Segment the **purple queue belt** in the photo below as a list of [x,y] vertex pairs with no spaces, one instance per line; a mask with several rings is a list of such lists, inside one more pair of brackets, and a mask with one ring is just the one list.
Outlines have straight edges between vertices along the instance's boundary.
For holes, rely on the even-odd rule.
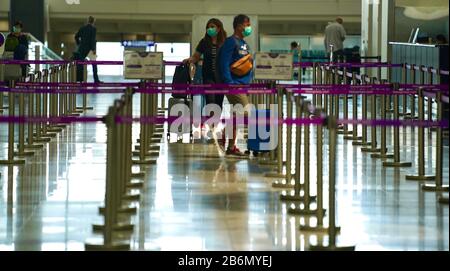
[[[281,123],[289,125],[322,125],[326,124],[326,118],[322,117],[312,118],[288,118],[283,120],[276,118],[240,118],[216,119],[205,117],[197,119],[178,117],[155,117],[151,116],[147,117],[129,117],[117,116],[115,119],[116,123],[131,123],[135,122],[146,123],[181,123],[199,123],[208,121],[215,122],[219,121],[223,123],[249,124],[264,120],[268,123],[277,124]],[[449,121],[428,121],[406,120],[386,120],[376,119],[372,120],[358,119],[338,119],[337,124],[346,124],[370,126],[374,126],[397,127],[401,126],[420,127],[432,127],[449,128]],[[104,122],[106,117],[52,117],[48,118],[42,117],[12,116],[0,116],[0,123],[81,123]]]

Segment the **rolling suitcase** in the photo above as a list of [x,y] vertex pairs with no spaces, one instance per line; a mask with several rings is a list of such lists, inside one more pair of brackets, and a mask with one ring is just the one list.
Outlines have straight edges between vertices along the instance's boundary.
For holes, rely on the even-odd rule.
[[[257,123],[253,123],[252,120],[258,120],[259,118],[270,118],[270,110],[265,109],[263,110],[255,110],[251,112],[252,116],[248,125],[248,136],[247,145],[248,151],[252,151],[254,156],[258,156],[259,153],[263,153],[271,151],[275,148],[274,144],[268,144],[274,141],[271,139],[271,134],[275,135],[277,131],[271,131],[270,123],[268,119],[267,119],[265,123],[261,123],[259,120]],[[265,129],[260,128],[260,125],[265,125]],[[265,142],[267,144],[261,144]]]
[[189,134],[190,141],[194,140],[193,139],[192,122],[192,98],[177,98],[171,97],[168,103],[169,103],[168,107],[169,117],[178,117],[183,116],[190,119],[189,123],[185,123],[181,124],[175,123],[170,124],[168,129],[167,138],[170,143],[171,134],[176,134],[178,142],[182,138],[184,134]]

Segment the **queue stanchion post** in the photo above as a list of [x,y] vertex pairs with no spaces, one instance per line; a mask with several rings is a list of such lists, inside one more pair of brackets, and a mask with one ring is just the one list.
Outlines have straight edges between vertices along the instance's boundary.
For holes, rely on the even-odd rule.
[[[53,92],[49,93],[49,117],[54,118],[58,117],[58,93],[54,93]],[[49,75],[50,81],[52,83],[57,83],[58,81],[57,67],[51,67],[51,71]],[[57,133],[63,131],[62,127],[58,127],[57,125],[49,123],[48,126],[47,131]]]
[[[77,107],[77,96],[79,96],[79,94],[73,94],[73,98],[72,109],[73,115],[80,115],[82,112],[83,114],[83,109],[81,107]],[[72,62],[71,65],[71,80],[69,80],[73,83],[77,82],[77,66],[76,62]]]
[[[416,102],[415,95],[407,95],[409,96],[410,108],[410,113],[403,118],[406,119],[417,119],[416,115],[415,117],[416,106]],[[409,73],[410,73],[409,80],[411,84],[416,84],[416,68],[417,66],[413,64],[411,64]],[[414,129],[414,127],[410,127],[413,129]]]
[[[79,109],[85,112],[89,110],[93,110],[95,108],[88,106],[88,98],[87,93],[83,93],[82,96],[82,107],[78,107],[77,109]],[[87,64],[82,64],[83,68],[83,82],[87,82]]]
[[118,132],[116,118],[118,109],[115,101],[115,105],[109,108],[107,116],[105,117],[105,121],[107,128],[107,154],[106,177],[105,206],[104,215],[104,221],[103,225],[93,225],[93,231],[101,231],[103,234],[103,239],[101,243],[85,242],[85,249],[89,251],[98,250],[130,250],[130,243],[123,240],[119,241],[115,240],[114,231],[117,227],[117,201],[121,200],[117,196],[117,185],[119,176],[117,174],[117,168],[116,164],[118,159],[122,159],[118,155],[117,149],[118,137]]
[[[345,94],[343,96],[343,117],[344,119],[348,119],[348,96],[349,95]],[[338,131],[338,133],[345,135],[349,135],[353,132],[348,130],[348,125],[346,124],[344,124],[342,128],[344,129],[342,131]],[[350,84],[348,84],[347,71],[347,67],[344,67],[343,72],[343,84],[346,86]],[[337,117],[339,118],[339,114]]]
[[[317,85],[317,63],[315,62],[313,62],[312,69],[312,81],[313,85]],[[312,97],[312,102],[314,106],[317,106],[317,94],[313,94]]]
[[[8,125],[8,139],[7,160],[0,160],[0,165],[18,165],[25,164],[25,160],[21,159],[15,159],[14,156],[14,151],[15,145],[14,147],[15,133],[15,123],[13,122],[9,122]],[[7,116],[14,117],[15,115],[15,96],[14,92],[9,92],[8,95],[8,105],[9,115]],[[10,89],[14,89],[15,87],[15,80],[10,80],[9,85]]]
[[[295,152],[295,163],[294,186],[294,191],[290,193],[282,194],[280,196],[280,200],[285,201],[293,201],[302,200],[303,198],[301,194],[301,188],[302,188],[300,171],[301,173],[301,150],[302,142],[301,137],[302,129],[302,125],[296,124],[296,134],[295,147],[296,145]],[[295,98],[296,106],[296,118],[301,120],[302,116],[303,106],[302,99],[301,95],[297,95]],[[290,134],[288,130],[288,139]],[[289,164],[287,164],[286,167],[287,169]],[[288,112],[289,114],[289,107]]]
[[[394,154],[387,153],[387,129],[384,125],[380,128],[381,132],[380,149],[380,153],[375,153],[371,154],[371,158],[387,159],[394,158]],[[381,117],[382,121],[387,119],[386,106],[387,100],[387,96],[383,94],[384,95],[380,95],[381,104],[380,107],[381,113]]]
[[[278,126],[278,132],[277,161],[277,168],[276,172],[270,172],[265,174],[264,176],[270,178],[275,178],[284,179],[281,181],[276,181],[272,183],[272,187],[279,188],[291,189],[295,186],[290,181],[285,183],[286,176],[283,172],[283,132],[284,124]],[[279,121],[283,119],[283,98],[285,94],[285,90],[278,88],[277,91],[278,117]]]
[[[417,152],[417,175],[406,175],[406,180],[415,181],[420,181],[433,180],[437,176],[431,175],[426,175],[425,170],[425,148],[424,127],[420,126],[417,130],[418,146]],[[424,114],[423,93],[423,89],[419,88],[418,93],[419,97],[419,121],[424,121]]]
[[[18,132],[19,130],[18,139],[17,152],[15,152],[15,155],[19,157],[23,157],[35,155],[33,151],[26,151],[25,148],[25,123],[21,122],[18,125]],[[25,116],[25,93],[20,93],[18,94],[19,104],[19,108],[18,112],[19,116]],[[25,78],[20,79],[24,81]]]
[[[36,123],[35,128],[36,126],[36,131],[34,135],[35,136],[34,141],[39,143],[43,143],[48,142],[51,140],[49,137],[44,137],[43,134],[43,127],[45,127],[42,122],[38,122],[40,123]],[[39,118],[43,117],[43,113],[42,112],[44,107],[43,103],[43,99],[42,99],[45,94],[37,93],[36,92],[35,109],[35,116]],[[37,80],[39,82],[44,82],[44,74],[45,74],[47,70],[43,70],[38,73]]]
[[[132,159],[133,155],[132,150],[132,130],[133,124],[132,120],[133,114],[133,96],[134,90],[131,88],[127,88],[126,92],[129,106],[127,108],[126,117],[130,119],[130,121],[126,123],[127,127],[126,134],[126,138],[125,140],[127,148],[126,151],[126,159],[127,163],[126,167],[127,171],[127,176],[131,177],[132,179],[141,178],[145,177],[145,172],[143,171],[136,172],[132,172],[132,166],[133,168]],[[128,187],[142,187],[144,183],[142,181],[134,180],[128,184]]]
[[[385,167],[411,167],[413,163],[409,162],[403,162],[401,161],[400,152],[400,127],[398,126],[394,126],[393,129],[393,153],[394,157],[393,161],[388,161],[390,162],[385,161],[382,165]],[[400,112],[399,103],[399,95],[393,95],[393,120],[398,122],[399,118],[399,110]],[[393,87],[394,91],[399,89],[399,84],[394,82]]]
[[[357,146],[368,146],[372,143],[367,141],[367,125],[362,125],[361,132],[361,141],[354,141],[353,140],[352,145]],[[361,94],[362,98],[362,118],[363,120],[367,120],[367,112],[368,114],[367,105],[368,101],[367,100],[367,94],[363,93]],[[366,85],[367,83],[366,79],[366,75],[361,75],[361,79],[360,82],[362,85]]]
[[[358,136],[358,126],[356,125],[352,125],[352,128],[351,135],[346,135],[344,136],[344,140],[351,140],[355,141],[360,140],[363,138],[360,136]],[[358,99],[359,95],[352,94],[352,118],[356,120],[357,118],[358,120]],[[357,85],[357,83],[356,72],[352,72],[352,85]]]
[[[277,148],[275,149],[270,150],[269,155],[269,159],[267,160],[259,160],[259,164],[267,166],[276,166],[278,165],[277,160],[277,153],[278,149]],[[270,106],[268,107],[269,109],[271,105],[275,105],[275,98],[276,94],[274,93],[270,94],[269,95],[269,102]],[[271,90],[272,89],[276,88],[276,83],[275,81],[272,81],[268,82],[268,86]]]
[[[399,115],[405,118],[406,117],[410,116],[410,112],[409,114],[407,111],[408,95],[403,95],[402,98],[402,111]],[[406,63],[404,63],[402,67],[401,80],[402,83],[405,84],[407,83],[407,68],[408,64]]]
[[[317,134],[316,141],[317,139],[316,150],[316,160],[317,188],[316,205],[315,214],[317,221],[315,226],[309,225],[311,224],[300,225],[299,230],[309,232],[324,232],[328,231],[328,228],[324,226],[323,221],[326,211],[323,206],[323,153],[324,149],[323,140],[323,124],[317,125]],[[340,232],[340,227],[336,227],[335,231]],[[321,96],[318,97],[321,98]]]
[[[371,126],[370,129],[371,142],[370,147],[366,148],[361,148],[362,153],[363,152],[369,152],[373,153],[375,152],[379,152],[382,150],[379,148],[377,148],[377,137],[376,126]],[[376,99],[376,95],[371,95],[371,107],[370,105],[371,118],[372,120],[376,120],[376,116],[377,112],[376,110],[377,106]],[[374,84],[375,82],[375,78],[371,78],[371,83]]]
[[[156,164],[156,159],[147,159],[148,149],[150,144],[148,143],[150,138],[148,126],[143,118],[148,116],[149,98],[147,93],[141,92],[140,95],[140,115],[141,119],[140,124],[140,132],[138,141],[139,145],[135,147],[136,151],[132,154],[138,155],[140,159],[136,160],[132,160],[132,164],[137,165],[143,165]],[[145,86],[145,82],[142,82],[144,86]]]
[[336,193],[335,189],[336,183],[336,162],[337,158],[336,154],[337,150],[337,135],[336,131],[337,125],[335,117],[329,117],[327,120],[327,124],[329,132],[329,153],[328,157],[329,161],[329,187],[328,192],[329,200],[328,221],[329,223],[327,231],[328,233],[328,244],[326,245],[321,244],[311,245],[310,243],[309,250],[318,251],[326,250],[337,251],[351,251],[355,250],[355,246],[338,246],[336,241],[336,236],[339,231],[336,225]]
[[[428,121],[433,121],[433,98],[429,97],[427,97],[427,117]],[[427,74],[427,84],[432,85],[433,83],[433,74],[431,66],[426,68]],[[430,127],[429,130],[429,132],[435,131],[437,130],[436,127]],[[439,76],[436,78],[439,79]]]
[[[449,192],[449,186],[443,184],[443,131],[442,127],[438,126],[436,133],[436,154],[435,158],[436,164],[435,169],[436,167],[435,174],[435,184],[423,184],[421,188],[425,191],[444,192]],[[442,104],[442,95],[441,91],[436,93],[437,113],[437,119],[439,122],[442,121],[442,111],[443,113]],[[419,96],[420,98],[420,93]]]
[[[304,172],[303,170],[304,175],[303,180],[304,182],[302,186],[303,188],[303,195],[299,197],[299,201],[303,204],[303,208],[299,206],[292,207],[288,209],[288,213],[292,215],[303,215],[308,216],[317,214],[317,209],[314,210],[310,208],[311,203],[316,200],[316,196],[311,196],[310,193],[310,135],[311,137],[310,130],[310,125],[306,124],[303,130],[304,132]],[[308,108],[309,106],[309,101],[305,106]],[[306,112],[307,116],[310,115]]]
[[[38,133],[34,133],[34,129],[35,127],[39,128],[39,126],[34,124],[33,122],[28,122],[28,129],[25,147],[25,149],[38,149],[43,148],[44,145],[36,143],[34,136]],[[34,93],[30,93],[26,96],[28,96],[28,116],[32,117],[36,117],[35,106],[36,95],[40,95],[35,93]],[[34,82],[38,81],[36,77],[37,77],[37,74],[34,74],[30,76],[30,82]]]
[[[122,139],[119,146],[119,150],[121,151],[121,158],[119,162],[119,167],[120,171],[121,181],[120,185],[122,193],[122,199],[126,201],[137,201],[140,199],[140,195],[139,190],[128,190],[135,188],[127,186],[131,183],[131,177],[129,165],[127,161],[130,156],[128,152],[127,131],[128,128],[127,123],[122,121],[118,126],[119,126],[121,138]],[[131,93],[128,89],[123,96],[122,94],[123,106],[120,111],[120,116],[127,119],[129,110],[127,109],[130,105],[131,99],[130,97]],[[126,206],[120,205],[120,210],[127,213],[136,213],[136,207],[132,206]]]
[[[123,96],[122,95],[123,107],[120,111],[118,111],[119,116],[122,117],[122,122],[117,124],[121,140],[117,147],[121,157],[125,159],[119,159],[118,165],[120,180],[119,190],[122,192],[118,195],[124,200],[139,198],[135,196],[130,196],[126,194],[128,188],[141,188],[144,184],[141,182],[131,182],[132,175],[131,170],[131,146],[132,142],[130,137],[131,133],[132,118],[132,89],[128,87]],[[137,210],[136,206],[128,204],[123,204],[120,200],[117,207],[117,213],[124,214],[136,214]],[[100,215],[105,213],[105,208],[100,206],[99,211]]]
[[[42,96],[43,97],[43,101],[42,116],[45,118],[52,116],[52,110],[50,105],[52,105],[52,97],[51,93],[43,93]],[[56,136],[57,134],[53,131],[50,130],[50,124],[47,122],[43,122],[42,125],[42,133],[43,137],[46,137],[51,138]],[[43,83],[53,82],[52,81],[52,69],[48,70],[49,69],[45,69],[43,75]]]

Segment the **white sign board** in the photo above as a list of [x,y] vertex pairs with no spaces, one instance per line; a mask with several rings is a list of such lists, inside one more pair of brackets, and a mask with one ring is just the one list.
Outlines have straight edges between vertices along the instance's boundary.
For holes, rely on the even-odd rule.
[[163,75],[163,52],[142,52],[130,51],[126,50],[124,53],[124,79],[162,79]]
[[255,79],[260,80],[291,80],[293,75],[293,53],[270,53],[258,52],[255,56],[255,64],[254,75]]

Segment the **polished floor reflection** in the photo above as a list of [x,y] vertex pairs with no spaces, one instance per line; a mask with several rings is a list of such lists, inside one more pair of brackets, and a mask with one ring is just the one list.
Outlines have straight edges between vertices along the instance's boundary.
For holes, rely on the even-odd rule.
[[[137,214],[130,218],[136,228],[130,237],[132,250],[307,250],[310,243],[327,242],[327,235],[298,231],[299,224],[314,223],[316,219],[289,215],[286,211],[291,205],[278,200],[283,190],[272,188],[272,182],[277,179],[264,178],[264,174],[274,168],[260,165],[255,158],[244,160],[223,157],[215,145],[204,142],[188,143],[169,143],[163,136],[158,164],[144,168],[147,173]],[[103,204],[105,189],[106,128],[103,124],[72,124],[33,156],[27,158],[24,166],[8,167],[0,166],[0,250],[84,250],[84,241],[100,237],[92,231],[92,224],[103,221],[97,210]],[[449,214],[448,205],[436,203],[439,193],[421,191],[419,182],[405,181],[405,175],[415,173],[415,165],[411,168],[395,169],[382,167],[381,160],[371,158],[340,136],[338,140],[337,183],[337,224],[342,227],[337,243],[356,245],[356,250],[449,250]],[[401,129],[402,160],[416,157],[415,134],[411,128]],[[90,97],[90,102],[96,109],[89,114],[103,115],[115,96]],[[433,142],[435,132],[431,132],[426,147],[427,173],[433,173],[435,164]],[[0,160],[6,156],[7,126],[0,123]],[[448,185],[448,142],[444,148],[444,182]],[[311,166],[315,166],[315,129],[311,131]],[[315,194],[316,170],[311,170],[311,192]],[[324,181],[327,185],[328,161],[324,165]],[[139,130],[137,124],[133,138],[137,138]],[[137,95],[135,105],[140,105]],[[388,138],[392,135],[389,129]]]

